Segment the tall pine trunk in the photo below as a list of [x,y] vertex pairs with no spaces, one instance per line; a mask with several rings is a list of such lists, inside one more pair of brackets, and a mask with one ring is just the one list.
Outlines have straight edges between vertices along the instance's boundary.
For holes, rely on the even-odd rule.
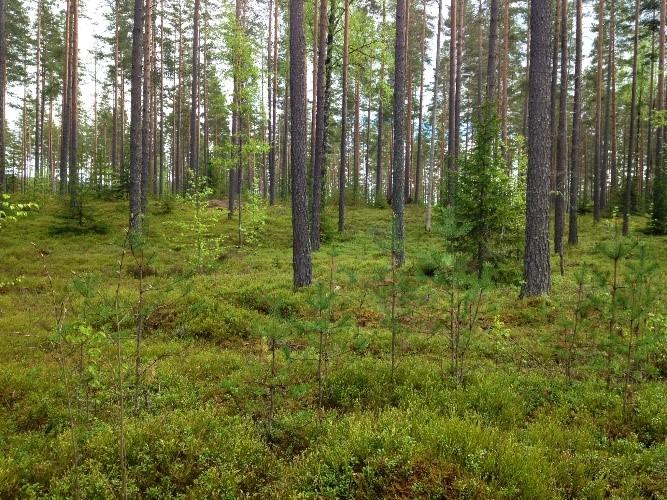
[[307,135],[306,114],[305,46],[303,0],[290,0],[289,9],[290,65],[289,63],[291,99],[290,103],[291,113],[292,201],[293,255],[293,284],[295,288],[310,286],[312,279],[312,269],[310,239],[308,232],[306,189],[306,140]]
[[396,265],[401,266],[405,259],[404,226],[404,190],[403,186],[404,180],[405,156],[405,110],[406,88],[406,70],[407,62],[406,45],[407,23],[406,6],[407,0],[398,0],[396,10],[395,66],[394,71],[394,92],[393,115],[394,124],[393,139],[393,159],[392,172],[393,178],[392,187],[393,191],[392,198],[393,224],[393,257]]
[[509,83],[508,78],[510,46],[510,0],[504,0],[503,13],[503,49],[501,67],[500,90],[501,94],[500,99],[501,142],[505,152],[505,157],[509,167],[509,155],[508,132],[508,87]]
[[411,180],[412,144],[412,139],[413,135],[412,128],[412,110],[413,106],[412,85],[412,77],[411,66],[409,62],[410,46],[410,37],[407,35],[410,28],[410,0],[406,0],[406,44],[405,49],[407,62],[406,63],[406,90],[407,110],[405,116],[405,127],[406,131],[405,154],[404,177],[404,203],[411,203],[411,188],[410,184]]
[[6,188],[6,157],[5,134],[6,110],[6,91],[7,69],[7,34],[6,29],[7,7],[7,0],[0,0],[0,193],[4,192]]
[[487,71],[487,100],[493,102],[496,98],[496,87],[497,55],[498,33],[498,27],[499,9],[498,0],[491,0],[490,11],[489,38],[489,49]]
[[[437,145],[436,140],[437,124],[438,102],[438,95],[440,84],[440,52],[442,25],[442,16],[443,0],[438,0],[438,14],[436,44],[436,54],[434,74],[433,93],[433,99],[431,113],[431,124],[430,122],[431,135],[429,151],[427,189],[427,204],[425,225],[427,231],[431,231],[432,225],[432,213],[434,202],[434,182],[435,152]],[[444,139],[441,134],[440,142],[444,145]]]
[[554,237],[554,251],[559,255],[561,275],[563,271],[563,243],[565,208],[565,197],[568,150],[567,143],[567,105],[568,83],[568,1],[564,0],[561,5],[560,62],[560,84],[559,107],[558,139],[557,152],[556,179],[555,208]]
[[[651,226],[653,231],[659,234],[665,234],[667,231],[667,174],[664,162],[664,154],[663,147],[665,134],[663,126],[658,126],[656,132],[656,138],[655,142],[656,152],[656,158],[653,191],[653,205],[651,217]],[[665,80],[664,76],[665,68],[665,32],[667,0],[660,0],[660,15],[658,49],[659,53],[658,59],[657,98],[657,111],[665,111]]]
[[354,107],[353,153],[353,201],[355,204],[358,202],[359,188],[360,150],[360,140],[361,142],[360,131],[360,80],[358,75],[355,75]]
[[528,137],[528,170],[527,174],[525,248],[524,255],[524,284],[521,292],[521,296],[532,296],[548,294],[550,287],[549,217],[549,160],[551,147],[550,120],[550,60],[551,16],[552,12],[550,0],[530,0],[530,26],[531,34],[530,51]]
[[41,4],[38,0],[37,9],[37,22],[36,45],[35,64],[36,68],[35,73],[36,90],[35,95],[35,134],[34,159],[35,179],[39,178],[41,175],[40,164],[42,140],[41,141],[40,118],[40,110],[41,98],[40,85],[41,81],[40,77],[41,57]]
[[456,101],[456,91],[457,55],[456,51],[457,39],[457,0],[451,0],[450,13],[450,39],[449,56],[450,70],[449,74],[448,107],[448,145],[447,150],[448,172],[448,203],[451,207],[454,203],[455,193],[455,178],[457,169],[456,162]]
[[[318,36],[318,49],[317,93],[316,114],[315,145],[312,178],[311,221],[311,248],[315,251],[320,249],[320,225],[322,196],[323,172],[326,153],[326,129],[325,91],[326,77],[327,41],[328,29],[327,0],[320,0],[320,4]],[[296,99],[292,93],[292,100]]]
[[194,0],[193,29],[192,64],[191,110],[190,123],[190,168],[195,178],[195,184],[198,184],[199,172],[199,68],[200,64],[199,45],[199,28],[200,6],[200,0]]
[[583,39],[583,0],[576,0],[575,70],[574,77],[574,104],[572,130],[572,139],[570,169],[569,205],[569,222],[568,243],[571,245],[578,245],[578,199],[579,179],[581,148],[581,138],[582,90],[582,61]]
[[341,132],[340,153],[339,176],[338,222],[338,231],[343,232],[345,224],[345,196],[347,152],[347,117],[348,87],[348,63],[349,41],[349,0],[344,0],[344,16],[343,39],[342,83],[341,118]]
[[151,92],[152,88],[151,77],[151,30],[152,8],[152,0],[146,0],[145,7],[143,41],[144,45],[143,50],[143,57],[142,120],[141,138],[142,142],[141,177],[141,209],[142,215],[146,212],[148,200],[149,182],[149,166],[151,158]]
[[118,161],[118,122],[119,118],[118,113],[119,100],[118,91],[118,81],[120,60],[119,37],[119,15],[120,9],[118,0],[116,0],[114,10],[115,14],[114,29],[114,64],[112,70],[112,90],[113,94],[112,103],[112,131],[111,154],[111,166],[113,174],[119,174]]
[[637,135],[637,76],[638,56],[639,34],[640,0],[635,0],[635,11],[632,66],[632,84],[631,97],[630,120],[627,145],[628,149],[625,180],[623,212],[623,221],[622,232],[625,237],[629,234],[629,217],[632,199],[632,184]]
[[418,126],[417,133],[417,146],[415,172],[415,179],[414,198],[417,204],[423,203],[422,188],[422,153],[423,131],[423,108],[424,86],[425,53],[426,47],[426,26],[427,22],[426,15],[426,0],[422,0],[422,18],[420,50],[420,73],[419,96]]
[[601,193],[604,188],[601,182],[603,163],[602,159],[603,151],[602,106],[602,67],[604,31],[604,0],[599,0],[598,7],[598,29],[597,52],[596,85],[595,131],[595,144],[593,174],[593,190],[594,220],[599,222],[601,214]]
[[[551,112],[551,145],[550,168],[550,193],[555,192],[556,186],[556,176],[555,176],[557,161],[557,153],[556,149],[558,143],[557,139],[558,129],[557,131],[558,121],[557,117],[558,111],[558,71],[559,63],[558,52],[560,44],[561,16],[560,14],[561,6],[564,0],[555,0],[555,14],[552,51],[551,78],[551,94],[550,98]],[[553,195],[549,198],[553,201]]]
[[[377,118],[378,122],[376,171],[375,180],[375,204],[380,202],[382,190],[383,151],[384,129],[384,77],[385,69],[384,50],[381,50],[380,75],[380,79],[378,85],[378,107]],[[385,0],[382,0],[382,26],[384,26],[386,18],[386,9]]]
[[143,0],[134,0],[134,8],[132,38],[131,100],[130,121],[130,185],[129,192],[130,226],[131,231],[135,233],[141,231],[142,221],[142,133],[142,78],[143,44],[142,28],[143,24],[144,4]]
[[61,136],[59,162],[59,192],[62,197],[67,193],[67,176],[68,154],[69,135],[70,129],[69,125],[70,121],[69,114],[69,80],[70,73],[69,69],[70,61],[70,45],[71,15],[73,0],[68,0],[65,20],[63,76],[61,116]]
[[78,0],[72,0],[71,24],[70,45],[70,61],[69,68],[70,78],[68,100],[69,129],[68,176],[68,188],[70,196],[70,206],[79,217],[79,222],[81,222],[79,187],[78,154]]

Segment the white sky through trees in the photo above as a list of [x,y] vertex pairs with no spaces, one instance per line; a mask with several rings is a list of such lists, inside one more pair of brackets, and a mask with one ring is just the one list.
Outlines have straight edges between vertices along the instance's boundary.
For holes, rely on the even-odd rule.
[[[94,51],[110,54],[111,48],[95,36],[112,36],[104,14],[110,11],[111,5],[103,0],[84,0],[80,5],[79,32],[79,77],[80,94],[79,98],[80,118],[92,121],[95,90],[94,79]],[[7,115],[9,129],[15,131],[20,127],[19,121],[24,88],[14,82],[8,82]],[[597,22],[594,4],[584,4],[584,71],[591,63],[591,54],[596,35],[594,29]],[[112,58],[106,57],[97,60],[97,96],[99,104],[104,92],[111,92],[110,88],[104,85],[109,65],[113,63]],[[432,64],[435,57],[435,32],[437,28],[437,20],[438,6],[436,1],[430,0],[427,7],[434,36],[428,41],[429,58]],[[430,105],[433,82],[433,64],[425,68],[424,92],[425,106]],[[253,5],[253,12],[264,12],[265,17],[268,13],[268,0],[249,0]],[[33,0],[26,4],[31,21],[31,31],[33,38],[36,13],[37,1]],[[574,12],[569,12],[572,23],[570,38],[570,50],[571,72],[573,72],[574,40]],[[312,94],[312,68],[310,57],[307,57],[308,65],[307,77],[308,87],[308,100]],[[443,25],[447,24],[451,0],[444,0],[443,9]],[[266,39],[258,41],[261,52],[257,53],[257,65],[262,66],[259,57],[264,57]],[[231,96],[232,85],[228,78],[222,76],[223,90]],[[420,33],[409,32],[410,44],[418,44]],[[448,28],[443,26],[442,44],[448,43]],[[27,95],[34,99],[34,81],[27,88]],[[33,80],[35,70],[34,65],[26,69]],[[129,81],[126,87],[127,110],[129,110]],[[55,118],[59,119],[60,102],[58,99]],[[513,0],[513,5],[520,5],[528,0]],[[65,0],[61,0],[59,7],[63,10],[67,7]],[[191,50],[185,50],[185,57],[191,57]],[[447,74],[448,66],[442,67],[443,75]],[[517,42],[523,44],[525,53],[526,39]],[[266,100],[266,86],[262,98]],[[171,81],[167,78],[166,85],[171,85]],[[388,15],[388,23],[393,21]]]

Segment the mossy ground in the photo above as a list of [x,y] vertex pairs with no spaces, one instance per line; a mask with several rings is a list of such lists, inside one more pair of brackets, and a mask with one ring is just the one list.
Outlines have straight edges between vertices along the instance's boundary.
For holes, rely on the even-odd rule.
[[[125,255],[123,272],[117,277],[127,219],[126,203],[89,202],[84,209],[95,223],[81,235],[63,228],[60,203],[43,199],[41,211],[0,230],[0,283],[22,279],[0,289],[0,497],[119,497],[121,488],[115,325],[121,324],[124,382],[128,491],[131,497],[255,498],[452,498],[667,497],[667,363],[634,388],[630,411],[623,411],[622,391],[615,383],[609,388],[596,361],[595,345],[603,325],[582,332],[582,346],[576,357],[573,384],[566,384],[558,354],[563,316],[571,315],[575,267],[608,265],[592,249],[605,232],[584,216],[579,248],[566,250],[565,277],[555,276],[550,299],[519,300],[517,282],[496,287],[484,302],[480,330],[467,354],[465,383],[457,385],[448,374],[448,342],[435,320],[445,314],[429,296],[430,278],[419,276],[431,254],[444,248],[440,236],[423,232],[423,209],[407,208],[407,279],[414,278],[414,296],[402,308],[396,375],[391,380],[389,358],[391,338],[374,271],[387,266],[390,210],[349,207],[347,232],[332,237],[314,257],[315,280],[337,287],[334,317],[352,319],[331,334],[323,390],[323,410],[317,410],[316,339],[303,325],[317,314],[307,303],[312,291],[291,292],[291,230],[288,207],[274,207],[256,245],[235,248],[236,225],[223,214],[214,232],[226,235],[225,245],[204,274],[189,274],[193,236],[174,230],[173,220],[191,221],[191,208],[181,203],[150,215],[145,254],[146,313],[140,388],[134,384],[134,329],[140,263],[130,254]],[[280,332],[276,380],[275,421],[268,433],[270,356],[267,333]],[[59,342],[55,334],[58,312],[64,310],[65,327],[86,325],[104,337]],[[667,260],[667,239],[643,236],[638,230],[646,221],[636,219],[635,237],[645,240],[653,256],[663,265]],[[117,306],[113,297],[120,282]]]

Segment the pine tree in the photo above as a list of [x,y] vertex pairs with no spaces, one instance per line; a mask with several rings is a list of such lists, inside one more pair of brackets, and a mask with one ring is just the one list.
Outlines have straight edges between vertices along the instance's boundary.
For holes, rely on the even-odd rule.
[[578,198],[579,184],[581,147],[582,95],[582,73],[583,25],[583,0],[576,0],[576,44],[574,83],[574,104],[572,128],[572,140],[570,165],[569,216],[569,222],[568,243],[571,245],[578,245]]
[[436,44],[436,54],[434,74],[434,79],[432,95],[433,100],[431,112],[431,135],[429,149],[427,188],[426,230],[431,232],[432,226],[432,212],[434,204],[434,179],[436,140],[436,133],[437,131],[436,120],[438,112],[438,96],[440,72],[440,51],[442,24],[442,16],[443,0],[438,0],[438,14]]
[[567,156],[568,152],[567,143],[567,104],[568,82],[568,2],[564,0],[561,7],[560,53],[561,57],[560,68],[560,87],[558,135],[557,154],[555,204],[554,239],[554,248],[560,259],[561,274],[563,274],[563,244],[565,209],[565,178],[567,171]]
[[630,110],[630,120],[627,146],[628,150],[626,166],[626,173],[624,191],[623,218],[623,223],[622,232],[625,237],[629,234],[629,217],[632,200],[632,184],[637,136],[637,123],[638,119],[637,114],[637,78],[639,35],[640,0],[635,0],[634,34],[633,43],[632,72],[632,84]]
[[6,31],[7,23],[7,0],[0,0],[0,193],[4,192],[6,188],[6,147],[5,143],[6,103],[7,60],[7,35]]
[[349,55],[349,0],[344,0],[344,19],[343,34],[344,38],[343,47],[342,74],[341,130],[339,177],[338,224],[338,231],[343,232],[345,225],[345,195],[346,173],[347,143],[347,128],[348,74],[349,65],[348,61]]
[[306,81],[305,46],[303,0],[290,0],[289,5],[290,87],[291,97],[290,101],[292,177],[291,176],[292,206],[293,247],[293,283],[295,288],[310,286],[312,279],[312,270],[310,237],[308,230],[306,190],[306,111],[305,107],[306,97]]
[[393,116],[394,122],[392,180],[393,242],[393,255],[396,265],[401,266],[405,261],[404,222],[404,190],[405,146],[406,139],[405,132],[406,65],[407,67],[406,41],[407,25],[406,0],[398,0],[396,11],[396,31],[394,77],[394,93]]
[[[667,174],[665,166],[665,156],[663,151],[665,134],[663,126],[658,126],[656,132],[656,139],[655,143],[656,151],[656,155],[655,172],[653,190],[653,203],[650,226],[651,230],[657,234],[667,234]],[[665,80],[664,76],[665,68],[665,29],[667,4],[666,0],[660,0],[660,10],[659,33],[658,49],[659,53],[658,61],[657,96],[657,107],[658,111],[664,112],[665,108]]]
[[130,130],[130,186],[129,190],[130,204],[130,228],[135,233],[140,232],[142,225],[142,208],[141,204],[142,196],[142,101],[143,42],[143,26],[144,4],[143,0],[134,0],[132,39],[131,101]]
[[528,164],[526,206],[526,233],[524,257],[524,281],[521,296],[531,296],[548,294],[550,286],[549,235],[549,161],[551,136],[549,127],[550,119],[549,112],[550,106],[549,65],[551,13],[550,0],[530,0],[530,28],[531,32],[529,86],[528,143]]
[[314,252],[320,249],[320,229],[324,164],[326,155],[326,98],[325,94],[326,76],[327,44],[328,27],[327,0],[320,0],[320,5],[318,35],[318,53],[317,60],[318,64],[317,77],[317,100],[315,134],[315,144],[312,177],[312,190],[310,228],[311,247]]

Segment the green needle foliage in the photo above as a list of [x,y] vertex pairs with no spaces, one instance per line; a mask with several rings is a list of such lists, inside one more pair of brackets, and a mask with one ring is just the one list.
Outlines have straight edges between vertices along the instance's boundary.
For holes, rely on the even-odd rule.
[[[499,147],[499,124],[496,114],[486,105],[474,122],[475,142],[473,150],[466,156],[459,159],[460,170],[457,180],[457,193],[453,210],[445,208],[440,208],[440,218],[443,224],[448,225],[454,224],[459,227],[457,231],[448,230],[458,250],[471,255],[471,265],[480,278],[486,263],[496,267],[496,277],[507,277],[499,275],[505,270],[497,267],[520,257],[522,248],[525,199],[522,171],[524,161],[520,148],[517,155],[518,159],[519,172],[516,178],[510,176],[510,166],[505,163],[504,155]],[[445,220],[453,216],[453,221]]]

